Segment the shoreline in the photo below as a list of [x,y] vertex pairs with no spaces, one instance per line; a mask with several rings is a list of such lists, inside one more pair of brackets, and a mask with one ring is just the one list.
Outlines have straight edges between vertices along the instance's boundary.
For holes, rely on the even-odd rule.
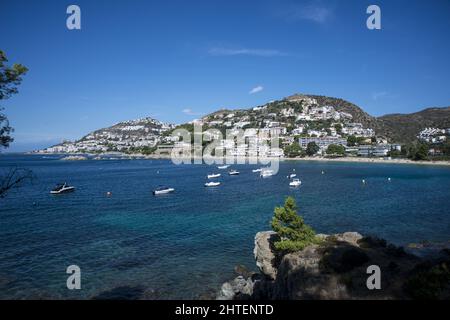
[[[280,162],[285,161],[305,161],[330,162],[366,163],[389,164],[425,165],[428,166],[450,166],[450,161],[438,160],[440,161],[415,161],[408,159],[394,159],[372,158],[346,157],[333,158],[319,157],[289,158],[286,157],[280,158],[243,157],[220,158],[211,157],[207,159],[214,160],[223,159],[224,161],[214,163],[216,164],[227,164],[227,159],[231,159],[233,162],[228,164],[268,164],[275,159],[279,159]],[[118,157],[122,159],[135,160],[153,160],[164,159],[169,160],[172,158],[168,155],[154,155],[132,154],[117,153],[91,154],[87,153],[85,154],[77,153],[61,154],[39,153],[22,153],[28,155],[43,155],[41,156],[58,155],[70,156],[85,155],[91,157],[103,157],[107,156],[114,157]],[[192,157],[187,159],[195,160],[200,158],[199,157]],[[181,157],[175,159],[179,160],[186,159]]]
[[446,166],[450,166],[450,161],[415,161],[407,159],[387,159],[387,160],[380,158],[361,158],[353,157],[331,158],[326,158],[322,157],[318,158],[314,157],[307,157],[303,158],[285,158],[285,160],[290,161],[306,161],[339,162],[366,163],[370,163],[393,164],[398,164],[421,165]]

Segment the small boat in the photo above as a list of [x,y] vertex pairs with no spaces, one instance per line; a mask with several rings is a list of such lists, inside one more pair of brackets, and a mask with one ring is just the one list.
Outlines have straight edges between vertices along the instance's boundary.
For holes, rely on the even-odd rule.
[[256,169],[252,170],[253,173],[257,173],[262,171],[262,168],[258,168],[260,169]]
[[229,173],[229,175],[239,175],[239,172],[236,170],[231,170]]
[[266,170],[262,170],[260,176],[262,177],[266,177],[273,176],[274,172],[273,174],[273,170],[265,169]]
[[219,166],[216,168],[221,169],[226,169],[230,166],[228,165],[222,165],[224,166]]
[[208,174],[207,177],[209,179],[217,178],[221,176],[221,174]]
[[170,193],[175,191],[175,189],[173,188],[168,187],[164,186],[161,186],[159,187],[153,191],[154,196],[155,195],[164,194]]
[[75,191],[75,187],[67,185],[67,183],[63,183],[58,185],[57,186],[49,192],[52,194],[59,194],[71,192]]
[[206,184],[205,182],[205,187],[215,187],[220,185],[222,183],[218,182],[207,182]]
[[301,185],[301,181],[298,179],[292,179],[294,180],[290,182],[289,185],[289,186],[293,187],[297,187]]
[[293,174],[290,174],[289,178],[291,178],[291,179],[296,177],[297,176],[294,172]]

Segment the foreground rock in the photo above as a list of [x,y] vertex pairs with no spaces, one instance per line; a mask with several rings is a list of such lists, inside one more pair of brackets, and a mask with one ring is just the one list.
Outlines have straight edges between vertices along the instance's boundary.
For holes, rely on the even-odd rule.
[[[304,250],[283,255],[276,253],[273,249],[273,243],[277,238],[276,233],[269,231],[258,233],[255,237],[254,255],[260,273],[245,277],[241,275],[223,285],[219,294],[218,299],[415,299],[450,299],[450,251],[444,250],[432,258],[425,259],[405,252],[403,248],[394,246],[381,239],[366,237],[354,232],[332,235],[317,235],[323,241],[318,245],[307,246]],[[381,270],[381,290],[369,290],[366,283],[369,275],[366,268],[371,265],[378,265]]]

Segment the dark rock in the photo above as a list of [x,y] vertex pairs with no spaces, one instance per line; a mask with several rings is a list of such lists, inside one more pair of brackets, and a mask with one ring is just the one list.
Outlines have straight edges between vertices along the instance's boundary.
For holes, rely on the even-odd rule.
[[141,299],[145,291],[144,287],[138,286],[120,286],[107,291],[105,291],[92,298],[94,300],[136,300]]
[[375,237],[364,237],[357,242],[360,247],[363,248],[384,248],[388,245],[387,244],[386,240]]
[[244,277],[244,278],[248,278],[252,276],[255,273],[253,272],[248,270],[245,266],[241,265],[237,265],[236,267],[235,265],[234,272],[237,274]]

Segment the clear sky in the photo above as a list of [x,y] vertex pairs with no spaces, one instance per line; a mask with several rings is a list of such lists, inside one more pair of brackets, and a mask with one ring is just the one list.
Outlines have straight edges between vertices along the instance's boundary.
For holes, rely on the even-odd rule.
[[[130,0],[46,1],[0,0],[0,49],[5,51],[11,63],[20,62],[30,69],[20,88],[20,93],[2,104],[15,130],[15,140],[9,151],[21,151],[51,145],[65,138],[76,139],[93,130],[125,120],[148,116],[172,123],[186,122],[222,107],[234,108],[251,107],[298,92],[340,97],[355,103],[372,115],[414,112],[430,106],[450,106],[450,0],[421,1],[403,0],[376,1],[354,0],[311,0],[305,1],[283,0],[224,0],[136,1]],[[379,4],[382,14],[382,30],[366,29],[366,9],[371,4]],[[81,7],[81,30],[67,30],[66,25],[66,7],[75,3]]]

